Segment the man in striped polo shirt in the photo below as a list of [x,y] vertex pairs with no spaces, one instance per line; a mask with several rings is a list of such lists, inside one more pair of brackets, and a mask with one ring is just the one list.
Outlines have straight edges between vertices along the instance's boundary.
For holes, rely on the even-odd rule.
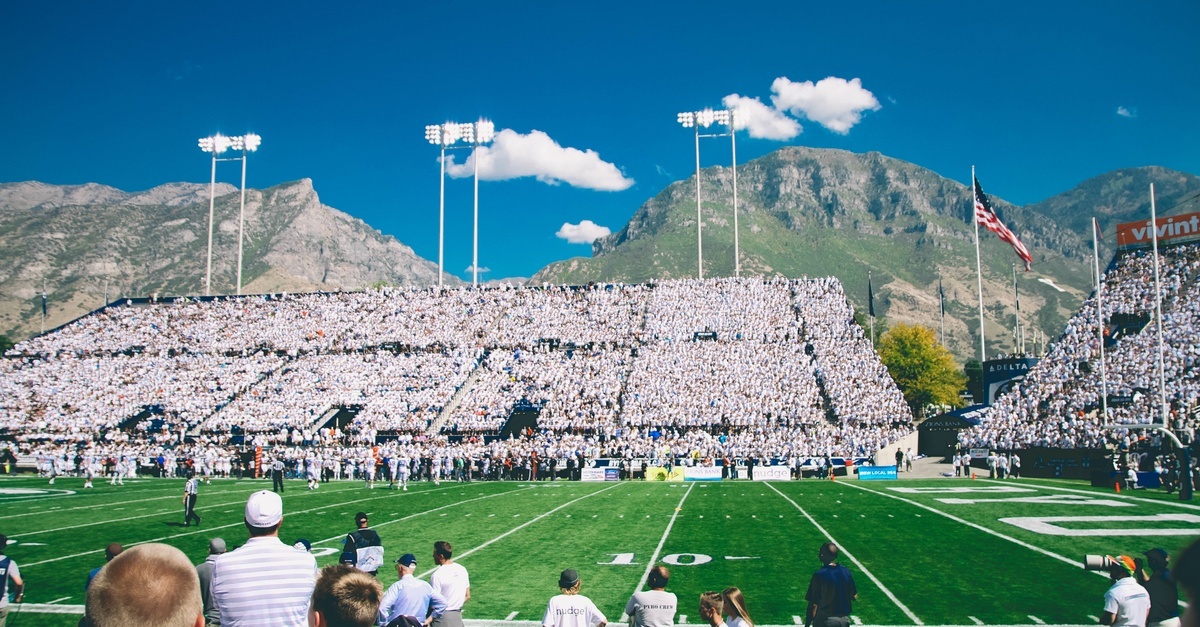
[[282,500],[278,494],[264,490],[253,493],[246,504],[244,521],[250,536],[245,545],[218,558],[213,567],[211,590],[213,600],[220,612],[221,624],[226,627],[256,626],[269,627],[306,626],[309,600],[315,585],[317,571],[315,558],[309,553],[296,550],[280,541],[278,535],[282,520]]

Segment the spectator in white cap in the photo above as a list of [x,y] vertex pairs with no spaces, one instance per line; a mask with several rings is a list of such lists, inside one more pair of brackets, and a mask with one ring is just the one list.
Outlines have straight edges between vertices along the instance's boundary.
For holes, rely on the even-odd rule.
[[269,627],[282,626],[304,627],[307,623],[308,604],[315,585],[317,571],[315,558],[309,553],[296,550],[280,541],[278,535],[283,516],[282,499],[277,493],[264,490],[251,495],[246,505],[244,522],[250,536],[245,545],[218,558],[214,564],[211,587],[211,594],[220,614],[221,624],[226,627],[255,626]]

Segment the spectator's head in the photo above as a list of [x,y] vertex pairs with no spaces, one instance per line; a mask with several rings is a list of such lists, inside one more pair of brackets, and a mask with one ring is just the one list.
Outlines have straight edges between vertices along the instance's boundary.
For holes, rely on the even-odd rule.
[[1109,562],[1109,569],[1110,578],[1114,581],[1133,576],[1137,569],[1137,564],[1133,557],[1125,555],[1120,555],[1115,557],[1110,557]]
[[832,542],[827,542],[820,547],[819,552],[819,558],[822,564],[827,565],[836,562],[839,554],[839,548]]
[[650,572],[647,581],[648,584],[651,589],[664,589],[669,582],[670,574],[668,569],[664,566],[660,564],[653,567]]
[[209,555],[219,555],[225,553],[227,549],[225,541],[221,538],[211,538],[209,545]]
[[753,623],[746,608],[745,600],[739,588],[735,587],[728,587],[722,593],[722,598],[726,613],[730,616],[743,619],[744,622],[753,627]]
[[122,553],[123,549],[122,544],[113,542],[106,546],[105,551],[105,558],[106,562],[112,561],[117,556]]
[[436,564],[440,565],[451,560],[453,553],[452,547],[450,543],[445,541],[437,541],[434,545],[433,557]]
[[249,498],[245,510],[245,524],[251,537],[256,537],[277,535],[282,521],[282,501],[279,495],[271,491],[262,490],[252,494]]
[[1154,548],[1144,553],[1147,563],[1152,570],[1157,573],[1167,568],[1169,563],[1169,555],[1163,548]]
[[701,594],[699,600],[699,611],[700,615],[705,621],[711,625],[716,625],[720,623],[724,605],[723,599],[720,593],[713,591],[709,591]]
[[397,572],[400,577],[412,574],[415,570],[417,562],[415,555],[408,553],[410,554],[405,554],[396,560]]
[[570,569],[566,569],[560,574],[560,578],[558,582],[558,586],[563,594],[573,595],[578,593],[581,587],[581,580],[577,571]]
[[355,521],[358,528],[365,528],[369,525],[368,515],[364,512],[359,511],[355,516]]
[[2,554],[5,549],[7,545],[8,540],[6,535],[0,533],[0,554]]
[[1182,617],[1182,627],[1200,627],[1200,598],[1200,541],[1199,539],[1182,552],[1175,563],[1175,567],[1172,571],[1172,576],[1182,589],[1187,597],[1188,605]]
[[136,546],[122,552],[100,570],[88,588],[86,595],[85,619],[93,627],[204,627],[203,607],[198,577],[194,566],[180,550],[164,544],[151,543]]
[[308,623],[310,627],[370,627],[375,624],[383,594],[382,586],[377,579],[349,565],[335,564],[324,567],[320,572],[309,604]]

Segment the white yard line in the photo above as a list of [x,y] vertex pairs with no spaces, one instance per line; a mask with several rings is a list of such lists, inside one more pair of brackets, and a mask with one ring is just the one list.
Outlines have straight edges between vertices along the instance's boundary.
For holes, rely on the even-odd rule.
[[[607,491],[622,485],[620,481],[608,487],[574,499],[536,517],[498,536],[460,554],[455,557],[456,561],[461,559],[494,543],[540,520],[556,512],[577,502]],[[417,576],[420,578],[425,578],[437,569],[436,568],[427,571]]]
[[986,482],[1007,485],[1014,485],[1014,481],[1018,481],[1022,484],[1043,489],[1086,495],[1094,497],[1101,496],[1108,498],[1132,501],[1149,504],[1165,505],[1200,511],[1200,505],[1175,501],[1167,501],[1114,493],[1101,494],[1094,491],[1090,491],[1047,485],[1035,481],[1019,480],[1010,481],[1004,480],[987,479]]
[[[147,540],[125,543],[126,547],[155,542],[204,533],[208,533],[221,529],[244,526],[244,521],[212,527],[197,528],[196,530]],[[26,569],[31,567],[94,554],[102,553],[104,549],[98,549],[19,565]],[[340,502],[309,509],[285,513],[284,517],[292,516],[337,507],[344,507],[350,502]],[[361,503],[395,495],[386,493],[378,496],[354,501],[352,503]],[[438,488],[421,493],[426,494],[436,491],[444,491],[460,488],[464,486],[448,486],[444,488]],[[486,485],[479,483],[473,485]]]
[[[830,541],[837,543],[841,554],[853,562],[863,574],[867,576],[883,593],[917,625],[925,624],[879,580],[841,544],[836,542],[830,533],[823,527],[805,510],[792,499],[777,489],[769,481],[764,484],[790,503],[813,525]],[[842,482],[844,486],[849,482]]]
[[[527,487],[510,490],[468,499],[449,504],[432,509],[412,514],[375,525],[371,525],[371,529],[375,529],[427,514],[458,506],[475,501],[506,495],[518,492],[530,490],[534,486],[527,486]],[[349,535],[344,533],[335,536],[317,541],[311,544],[318,545],[340,539]]]
[[977,625],[983,625],[984,623],[976,617],[972,616],[968,616],[967,618]]
[[[682,509],[683,505],[695,483],[691,483],[684,493],[674,511],[668,524],[665,529],[653,554],[647,565],[647,567],[633,593],[641,591],[648,579],[650,572],[656,564],[674,523]],[[684,622],[682,616],[680,622]]]
[[520,613],[517,611],[513,611],[507,616],[505,620],[512,620]]
[[1033,615],[1028,616],[1033,623],[1037,625],[1046,625],[1045,621],[1044,621],[1037,617]]
[[[848,482],[842,482],[842,485],[847,485],[856,490],[861,490],[907,503],[929,511],[978,530],[998,538],[1007,539],[1007,541],[1043,555],[1079,568],[1084,567],[1084,562],[1078,562],[1063,556],[1025,542],[997,531],[991,530],[986,527],[967,520],[962,519],[955,515],[946,513],[941,510],[907,498],[868,488]],[[1047,485],[1030,483],[1030,485],[1036,485],[1040,488],[1054,490],[1079,491],[1083,494],[1092,494],[1092,492],[1085,492],[1081,490],[1071,490],[1067,488],[1051,488]],[[1087,571],[1100,576],[1108,580],[1109,574],[1097,571]],[[1180,608],[1188,607],[1187,602],[1180,599]],[[1150,501],[1156,503],[1159,501]]]
[[51,601],[50,601],[46,604],[55,604],[69,599],[73,597],[68,596],[64,597]]

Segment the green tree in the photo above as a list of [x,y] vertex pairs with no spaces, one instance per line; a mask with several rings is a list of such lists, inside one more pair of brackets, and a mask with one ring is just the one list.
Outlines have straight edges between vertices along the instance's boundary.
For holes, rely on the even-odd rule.
[[925,407],[932,404],[958,406],[962,404],[960,394],[966,383],[966,377],[955,363],[951,354],[937,342],[935,332],[927,327],[898,323],[880,339],[878,348],[881,359],[898,386],[916,417],[922,417]]
[[2,354],[10,349],[14,346],[14,342],[6,335],[0,335],[0,354]]

